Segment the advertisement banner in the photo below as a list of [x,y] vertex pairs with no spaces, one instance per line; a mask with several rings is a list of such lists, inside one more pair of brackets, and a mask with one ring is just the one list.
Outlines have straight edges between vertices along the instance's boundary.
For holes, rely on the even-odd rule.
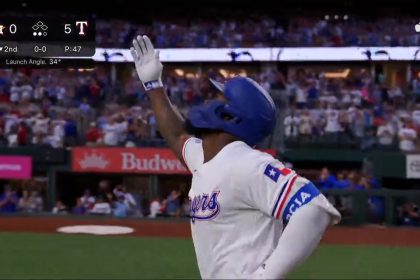
[[406,155],[406,177],[409,178],[420,178],[420,155]]
[[28,179],[32,177],[32,158],[28,156],[0,156],[0,179]]
[[[79,172],[108,173],[131,173],[154,174],[191,174],[170,149],[164,148],[105,148],[77,147],[72,149],[72,171]],[[274,150],[264,150],[264,151],[274,155]]]

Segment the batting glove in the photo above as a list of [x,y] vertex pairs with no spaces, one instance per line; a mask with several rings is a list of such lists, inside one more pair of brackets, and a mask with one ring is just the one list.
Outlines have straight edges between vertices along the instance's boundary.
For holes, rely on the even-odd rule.
[[137,73],[146,91],[152,90],[158,88],[162,88],[163,86],[161,79],[162,72],[163,66],[159,58],[159,51],[155,51],[154,47],[150,40],[147,36],[143,35],[144,36],[137,36],[133,41],[133,47],[130,48],[130,50],[134,60]]

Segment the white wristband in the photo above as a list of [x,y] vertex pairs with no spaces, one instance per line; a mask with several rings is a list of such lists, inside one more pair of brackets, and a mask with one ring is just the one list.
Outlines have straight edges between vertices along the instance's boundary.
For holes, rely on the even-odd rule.
[[161,88],[163,87],[163,83],[162,83],[161,79],[157,79],[159,80],[150,81],[143,83],[143,85],[146,91],[149,91],[154,89]]

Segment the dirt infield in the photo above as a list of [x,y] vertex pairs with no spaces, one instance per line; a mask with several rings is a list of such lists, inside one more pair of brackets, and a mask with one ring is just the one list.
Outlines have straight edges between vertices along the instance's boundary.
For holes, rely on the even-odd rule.
[[[130,227],[136,229],[130,236],[165,237],[190,238],[191,234],[189,224],[187,220],[179,221],[164,220],[130,219],[116,219],[99,217],[79,218],[71,217],[43,216],[31,217],[2,216],[0,219],[0,232],[27,232],[50,233],[56,233],[57,228],[64,226],[77,225],[117,225]],[[328,230],[328,231],[322,242],[328,244],[340,244],[355,245],[370,244],[394,246],[420,246],[420,229],[410,228],[394,228],[373,226],[353,227],[347,227],[337,226]]]

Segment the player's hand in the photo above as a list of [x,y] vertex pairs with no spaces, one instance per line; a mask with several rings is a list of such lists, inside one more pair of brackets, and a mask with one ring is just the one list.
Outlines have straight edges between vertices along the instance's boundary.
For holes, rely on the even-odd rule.
[[146,90],[146,91],[158,88],[163,87],[161,79],[162,72],[163,66],[159,58],[159,51],[155,51],[154,47],[149,38],[145,35],[141,36],[137,36],[133,41],[133,47],[130,48],[130,50],[134,60],[137,73]]

